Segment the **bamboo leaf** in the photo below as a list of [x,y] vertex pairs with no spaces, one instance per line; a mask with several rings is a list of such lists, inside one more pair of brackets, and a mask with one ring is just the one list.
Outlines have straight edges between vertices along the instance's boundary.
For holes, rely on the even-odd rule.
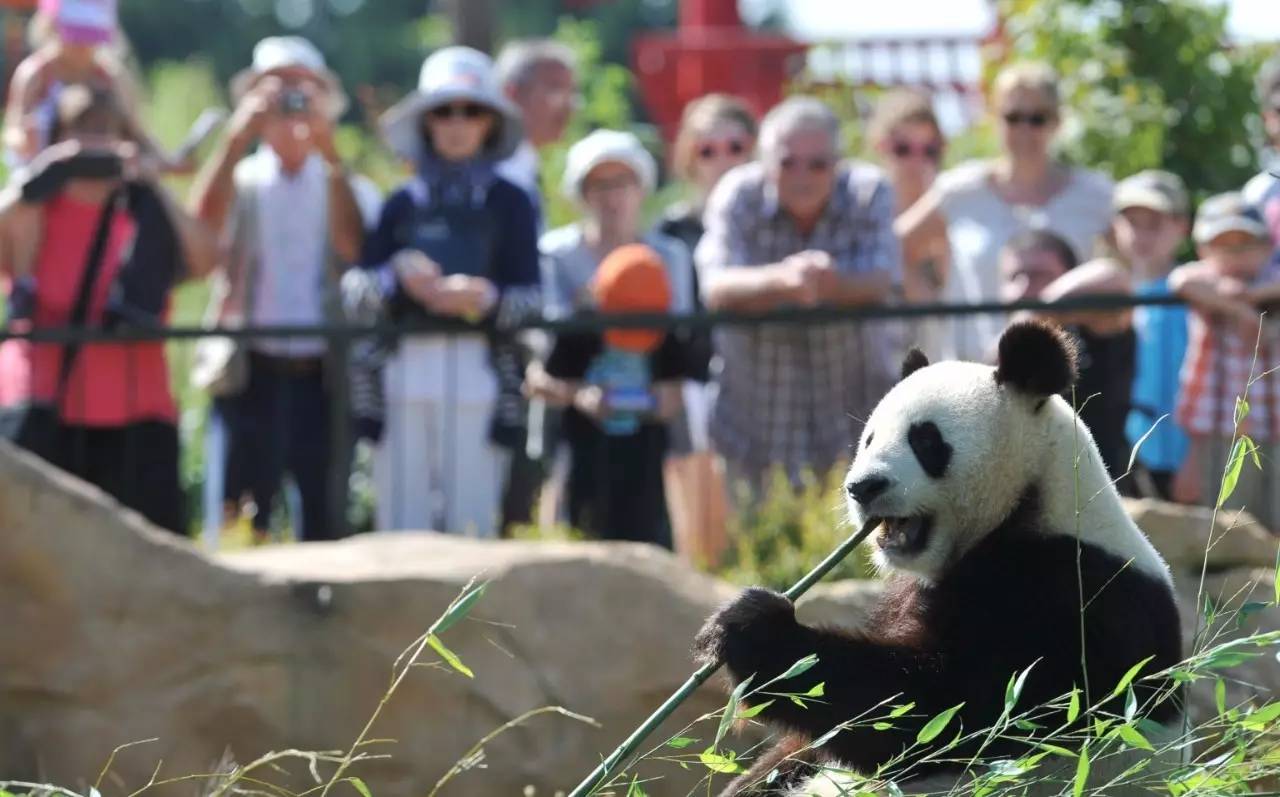
[[747,719],[755,717],[763,711],[769,706],[775,702],[772,698],[756,705],[749,707],[738,712],[737,717],[741,719]]
[[735,687],[726,704],[711,750],[713,751],[719,747],[720,743],[736,718],[739,706],[752,681],[754,676],[749,676]]
[[1234,416],[1234,422],[1237,427],[1243,422],[1250,412],[1250,406],[1248,401],[1242,396],[1237,396],[1235,401]]
[[1079,753],[1073,787],[1073,797],[1082,797],[1088,777],[1090,768],[1090,760],[1086,744]]
[[1276,702],[1255,711],[1247,715],[1242,723],[1247,728],[1251,730],[1265,730],[1278,718],[1280,718],[1280,702]]
[[917,742],[921,744],[927,744],[935,739],[947,726],[965,703],[961,703],[940,713],[931,719],[920,731],[917,736]]
[[1135,748],[1150,751],[1154,751],[1153,745],[1135,728],[1131,725],[1123,725],[1118,728],[1120,738],[1128,745]]
[[1005,713],[1011,712],[1021,695],[1027,678],[1034,665],[1034,663],[1020,673],[1016,673],[1011,677],[1006,689],[1004,709]]
[[1081,705],[1080,702],[1080,689],[1073,689],[1071,694],[1067,712],[1067,723],[1071,724],[1079,717]]
[[437,636],[430,634],[427,639],[429,645],[452,667],[469,678],[474,678],[474,674],[459,658],[455,653],[445,646]]
[[1149,656],[1131,667],[1121,679],[1113,691],[1113,696],[1118,696],[1124,692],[1137,675],[1140,670],[1154,658],[1154,656]]
[[915,707],[914,701],[903,705],[897,706],[888,714],[889,718],[898,718],[905,715]]
[[803,695],[806,697],[814,698],[825,696],[825,682],[820,682]]
[[482,582],[471,587],[448,608],[445,613],[436,623],[432,633],[437,635],[442,634],[461,620],[465,618],[477,601],[482,597],[489,586],[489,582]]
[[1158,418],[1151,426],[1138,440],[1132,448],[1126,471],[1133,471],[1140,449],[1151,435],[1155,432],[1158,426],[1170,416],[1166,413]]
[[1216,505],[1220,509],[1235,491],[1243,465],[1245,456],[1250,442],[1248,436],[1242,436],[1235,441],[1232,448]]
[[1126,691],[1126,697],[1124,707],[1124,717],[1127,722],[1131,722],[1134,718],[1137,712],[1138,705],[1135,691],[1134,691],[1131,685]]
[[1217,709],[1217,715],[1222,718],[1226,713],[1226,683],[1221,679],[1217,679],[1215,686],[1215,702]]
[[700,761],[709,769],[719,774],[737,774],[743,771],[741,766],[736,763],[732,753],[721,755],[715,752],[715,748],[711,747],[699,754]]
[[672,738],[666,743],[668,747],[675,749],[685,749],[697,741],[695,738],[681,736],[677,736]]
[[785,680],[796,677],[806,672],[814,667],[818,662],[818,656],[811,654],[794,663],[786,672],[774,679],[774,681]]
[[346,779],[363,797],[372,797],[371,793],[368,787],[362,779],[358,777],[350,777]]

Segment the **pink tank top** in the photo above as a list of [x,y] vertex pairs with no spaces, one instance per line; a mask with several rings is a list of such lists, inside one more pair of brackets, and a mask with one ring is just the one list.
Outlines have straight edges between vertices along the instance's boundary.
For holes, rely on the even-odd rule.
[[[163,342],[83,345],[79,350],[60,402],[61,420],[72,425],[110,427],[151,420],[176,422],[177,412],[171,392]],[[36,305],[33,321],[36,328],[66,328],[75,303],[89,248],[102,207],[80,202],[61,194],[45,205],[44,235],[35,267]],[[53,402],[57,393],[63,353],[63,345],[12,340],[0,344],[0,406]],[[101,268],[93,289],[89,311],[90,326],[100,324],[111,283],[122,266],[122,253],[132,236],[134,224],[126,214],[115,214]]]

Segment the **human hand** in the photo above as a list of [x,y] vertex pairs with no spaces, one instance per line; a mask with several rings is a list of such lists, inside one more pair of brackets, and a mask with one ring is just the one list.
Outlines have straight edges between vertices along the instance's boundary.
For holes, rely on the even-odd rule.
[[228,124],[228,130],[232,140],[245,147],[254,139],[260,136],[267,120],[276,113],[280,95],[284,87],[282,81],[274,77],[268,77],[263,79],[242,97],[235,109]]
[[391,265],[401,287],[409,297],[424,307],[430,308],[435,298],[441,271],[440,266],[420,251],[406,249],[398,252],[391,258]]
[[834,273],[834,262],[828,253],[814,250],[807,250],[786,257],[780,263],[784,288],[799,305],[812,306],[818,304],[826,293]]
[[337,150],[334,135],[334,123],[327,110],[324,93],[312,83],[306,82],[298,88],[307,99],[306,125],[309,142],[314,150],[320,154],[329,165],[340,164],[341,158]]
[[603,389],[595,385],[586,385],[577,389],[573,395],[572,404],[574,408],[587,417],[597,422],[602,421],[608,412]]
[[430,308],[438,313],[474,321],[485,315],[497,303],[497,289],[488,279],[464,275],[450,275],[439,280]]

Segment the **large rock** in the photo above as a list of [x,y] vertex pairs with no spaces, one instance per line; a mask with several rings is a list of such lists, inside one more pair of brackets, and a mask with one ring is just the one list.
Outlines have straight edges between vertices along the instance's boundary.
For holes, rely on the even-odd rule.
[[1130,515],[1177,574],[1198,574],[1203,566],[1209,571],[1272,566],[1276,561],[1277,538],[1270,533],[1250,514],[1242,510],[1220,510],[1216,512],[1208,508],[1186,506],[1150,499],[1134,500],[1126,499],[1125,506]]
[[[153,738],[158,741],[119,752],[105,792],[126,794],[146,782],[161,759],[161,777],[207,772],[228,748],[241,764],[274,749],[332,750],[349,748],[388,687],[394,659],[436,618],[474,575],[493,582],[469,619],[446,632],[443,639],[476,674],[473,681],[442,666],[414,668],[372,729],[372,737],[398,741],[367,749],[393,758],[356,766],[378,797],[422,794],[479,739],[521,713],[555,704],[597,719],[600,729],[554,715],[540,716],[488,744],[484,767],[462,773],[442,794],[517,795],[529,784],[541,795],[569,788],[690,674],[689,642],[702,621],[732,590],[647,546],[485,543],[428,534],[374,535],[337,543],[259,549],[211,560],[187,543],[150,528],[97,492],[8,447],[0,446],[0,750],[0,778],[43,779],[67,785],[91,784],[116,745]],[[686,794],[698,774],[663,765],[667,780],[647,787],[650,794]],[[708,686],[678,714],[680,723],[724,704],[723,692]],[[190,795],[194,787],[182,783],[166,793]],[[428,648],[424,662],[440,662]]]
[[[515,795],[531,784],[540,797],[570,787],[689,675],[689,641],[702,621],[734,589],[689,570],[664,553],[643,546],[485,543],[427,534],[367,536],[339,543],[257,549],[215,559],[149,526],[96,491],[0,443],[0,778],[48,780],[71,786],[91,783],[117,745],[156,737],[155,742],[121,751],[105,784],[107,795],[126,794],[145,783],[161,759],[161,778],[209,771],[227,750],[242,764],[272,750],[346,750],[389,687],[393,662],[475,575],[492,582],[470,619],[448,630],[444,640],[475,673],[474,681],[449,670],[429,651],[423,667],[411,671],[372,729],[372,736],[397,742],[367,749],[392,758],[356,766],[378,797],[421,795],[480,738],[522,713],[553,704],[594,717],[604,727],[596,729],[560,716],[540,716],[487,744],[484,767],[467,770],[444,789],[443,795]],[[799,608],[802,619],[858,626],[879,589],[874,582],[821,585]],[[1229,694],[1234,703],[1280,688],[1280,670],[1268,656],[1245,664]],[[1237,568],[1211,574],[1203,594],[1240,601],[1271,573]],[[648,794],[686,794],[703,771],[665,764],[642,770],[665,778],[645,785]],[[702,689],[652,741],[724,703],[721,690]],[[1176,566],[1190,637],[1198,584],[1188,566]],[[1152,530],[1155,516],[1167,525],[1166,542],[1194,533],[1198,520],[1176,530],[1166,510],[1157,506],[1142,521]],[[1247,627],[1280,628],[1276,609],[1252,615]],[[1225,559],[1234,564],[1258,564],[1260,545]],[[1213,709],[1211,691],[1192,696],[1198,717]],[[190,795],[194,785],[185,782],[156,793]],[[294,764],[294,785],[301,785],[307,767]],[[692,734],[706,740],[712,728]]]

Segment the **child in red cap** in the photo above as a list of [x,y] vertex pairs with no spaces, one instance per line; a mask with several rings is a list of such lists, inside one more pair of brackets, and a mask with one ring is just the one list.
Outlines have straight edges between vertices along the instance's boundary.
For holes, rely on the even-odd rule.
[[[556,384],[552,392],[567,409],[563,426],[571,457],[568,493],[570,524],[599,538],[648,542],[670,548],[672,543],[661,469],[667,449],[667,420],[680,409],[680,380],[686,378],[687,359],[678,338],[662,330],[618,328],[597,332],[559,334],[544,368]],[[591,283],[596,306],[604,313],[662,313],[670,310],[671,290],[665,267],[657,253],[642,243],[618,247],[602,261]]]

